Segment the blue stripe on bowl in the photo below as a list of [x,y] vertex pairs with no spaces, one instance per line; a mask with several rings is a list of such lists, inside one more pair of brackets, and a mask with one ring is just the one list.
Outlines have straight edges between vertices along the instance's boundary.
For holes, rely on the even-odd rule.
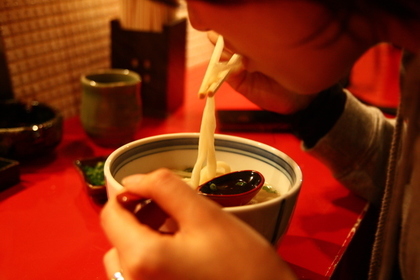
[[[175,139],[169,139],[159,140],[143,144],[141,146],[133,147],[115,158],[114,164],[111,165],[111,173],[114,177],[122,166],[127,163],[141,157],[172,150],[198,150],[198,138],[177,138]],[[223,151],[242,155],[256,159],[265,163],[283,172],[288,178],[293,185],[296,180],[296,174],[295,174],[292,166],[284,159],[272,153],[257,146],[251,145],[244,143],[221,139],[215,139],[215,145],[216,151]]]

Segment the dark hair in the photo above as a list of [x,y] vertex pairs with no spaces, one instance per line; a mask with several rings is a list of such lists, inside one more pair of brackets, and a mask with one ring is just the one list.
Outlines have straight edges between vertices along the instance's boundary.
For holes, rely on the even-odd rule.
[[339,32],[330,40],[330,42],[339,37],[341,32],[346,32],[351,35],[355,40],[359,39],[355,33],[349,29],[349,25],[348,25],[350,18],[354,15],[366,16],[366,18],[377,24],[381,24],[380,22],[376,22],[375,12],[379,10],[405,21],[420,19],[420,4],[419,0],[309,0],[325,6],[330,12],[330,19],[338,21],[341,27]]
[[[316,2],[327,7],[332,12],[340,16],[353,14],[356,13],[360,13],[365,14],[375,9],[379,9],[402,19],[420,19],[420,4],[419,0],[308,0],[311,1]],[[286,0],[188,0],[191,1],[201,1],[223,5],[234,5],[248,2],[273,1],[288,1]]]
[[419,19],[420,15],[420,2],[417,0],[340,0],[342,1],[334,0],[311,0],[327,7],[330,11],[335,12],[339,14],[347,13],[348,15],[353,14],[368,14],[372,12],[377,9],[381,10],[389,14],[405,20],[414,19]]
[[[333,35],[318,47],[326,46],[333,42],[345,32],[351,36],[356,40],[360,39],[356,33],[349,29],[349,21],[353,15],[358,15],[365,16],[373,22],[379,23],[375,21],[378,20],[374,17],[375,11],[380,10],[394,16],[406,21],[420,19],[420,0],[308,0],[326,7],[329,12],[329,17],[325,19],[324,24],[318,27],[317,31],[302,40],[300,44],[310,41],[317,37],[329,24],[332,20],[340,23],[340,29]],[[294,0],[188,0],[191,1],[202,1],[218,5],[235,5],[252,2],[291,1]]]

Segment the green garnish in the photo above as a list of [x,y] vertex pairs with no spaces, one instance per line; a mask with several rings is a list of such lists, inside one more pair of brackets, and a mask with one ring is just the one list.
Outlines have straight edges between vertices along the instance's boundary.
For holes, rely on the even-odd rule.
[[210,186],[209,186],[212,191],[216,191],[217,189],[217,185],[213,183],[211,183]]
[[263,190],[269,193],[276,194],[277,194],[277,191],[275,189],[268,185],[264,185],[262,188]]
[[246,185],[246,182],[242,181],[239,181],[235,183],[236,186],[240,186],[241,187]]
[[98,186],[100,186],[105,185],[104,170],[104,161],[99,161],[101,162],[97,162],[95,166],[85,166],[83,167],[83,171],[84,171],[88,182],[93,185]]

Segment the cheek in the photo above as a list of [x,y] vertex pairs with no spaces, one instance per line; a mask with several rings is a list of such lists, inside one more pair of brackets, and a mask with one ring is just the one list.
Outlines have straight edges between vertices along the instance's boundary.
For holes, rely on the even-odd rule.
[[314,56],[302,56],[297,59],[292,59],[286,58],[277,65],[273,63],[268,66],[267,71],[271,73],[269,75],[286,88],[294,92],[305,94],[312,94],[323,90],[338,82],[347,75],[352,63],[345,61],[340,61],[330,58],[332,57]]
[[[319,24],[324,22],[322,18],[323,12],[318,10],[314,13],[316,7],[310,6],[293,5],[289,2],[285,3],[278,1],[275,10],[271,4],[266,6],[258,2],[238,7],[234,11],[205,3],[201,1],[188,1],[188,7],[192,26],[202,31],[211,29],[223,35],[228,47],[234,51],[244,55],[246,67],[251,71],[259,71],[275,80],[282,85],[292,91],[303,93],[312,93],[320,91],[332,85],[344,76],[354,61],[354,52],[358,48],[350,46],[347,40],[333,44],[326,49],[321,50],[316,45],[320,42],[298,47],[302,40],[317,31]],[[318,37],[321,41],[330,36],[327,32]],[[299,19],[295,15],[300,15]]]

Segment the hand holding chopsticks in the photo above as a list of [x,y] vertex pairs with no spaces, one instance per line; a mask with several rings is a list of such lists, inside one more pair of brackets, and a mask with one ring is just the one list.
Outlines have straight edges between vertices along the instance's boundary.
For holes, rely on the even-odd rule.
[[220,58],[223,51],[224,46],[224,42],[223,37],[219,35],[212,55],[209,62],[208,66],[198,93],[200,98],[208,96],[212,97],[216,92],[227,77],[230,74],[231,70],[239,64],[241,59],[238,54],[234,54],[228,62],[220,62]]

